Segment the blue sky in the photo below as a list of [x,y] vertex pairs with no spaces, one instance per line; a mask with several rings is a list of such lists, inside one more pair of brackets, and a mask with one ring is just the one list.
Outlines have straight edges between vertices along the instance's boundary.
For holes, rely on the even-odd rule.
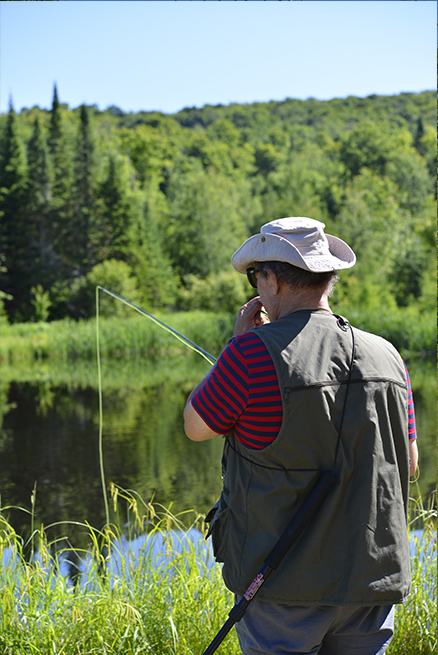
[[306,2],[248,2],[244,3],[202,2],[88,1],[84,4],[70,0],[66,2],[0,2],[0,112],[6,111],[10,94],[16,110],[37,105],[50,108],[54,81],[58,86],[60,100],[74,107],[83,103],[99,105],[100,110],[114,104],[126,111],[157,110],[172,113],[184,107],[208,104],[281,100],[287,97],[327,99],[352,95],[363,97],[374,93],[388,95],[404,92],[415,92],[436,88],[436,2],[330,0]]

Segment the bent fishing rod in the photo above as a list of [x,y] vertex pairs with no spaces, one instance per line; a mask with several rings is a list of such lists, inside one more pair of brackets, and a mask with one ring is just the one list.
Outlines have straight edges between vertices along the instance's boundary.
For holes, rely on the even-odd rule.
[[326,497],[337,481],[335,475],[329,471],[325,471],[321,475],[311,492],[292,519],[275,546],[264,561],[264,565],[244,594],[241,600],[235,604],[229,613],[229,617],[202,655],[212,655],[235,624],[241,620],[245,613],[247,608],[271,573],[276,570],[287,553],[303,531],[317,513]]
[[206,359],[212,365],[217,361],[213,356],[193,342],[145,310],[128,300],[122,296],[99,285],[96,288],[96,295],[99,289],[100,290],[117,299],[136,310],[136,311],[152,320],[156,324],[175,336],[179,340],[183,343]]

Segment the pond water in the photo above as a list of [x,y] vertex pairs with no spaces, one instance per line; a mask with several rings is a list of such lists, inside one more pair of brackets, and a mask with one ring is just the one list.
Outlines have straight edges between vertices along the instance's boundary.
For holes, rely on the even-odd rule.
[[[99,402],[94,364],[77,362],[56,366],[36,365],[31,369],[0,367],[0,490],[2,507],[11,507],[4,513],[16,530],[24,534],[30,532],[31,493],[36,489],[33,524],[36,528],[59,522],[87,522],[98,529],[105,524],[105,516],[99,465]],[[151,499],[171,509],[173,514],[187,510],[195,510],[183,518],[187,527],[198,513],[205,513],[216,500],[221,488],[220,463],[223,442],[221,438],[201,443],[192,442],[184,435],[182,413],[187,395],[208,370],[208,364],[194,355],[183,361],[157,364],[146,363],[108,362],[103,371],[103,450],[106,481],[134,491],[147,502]],[[418,428],[421,472],[418,484],[411,487],[412,495],[426,498],[436,486],[436,381],[433,363],[411,362],[409,366],[413,388]],[[49,539],[54,537],[59,530],[79,546],[83,530],[77,526],[64,524],[50,529]]]
[[[204,574],[213,567],[215,560],[210,540],[206,541],[200,531],[194,528],[186,530],[171,530],[167,532],[153,531],[133,538],[119,537],[112,541],[110,553],[102,549],[105,560],[105,576],[112,586],[120,578],[128,579],[140,566],[146,575],[153,569],[154,573],[169,572],[172,576],[176,566],[179,572],[182,567],[188,566],[189,561],[193,561],[203,568]],[[65,578],[70,585],[90,589],[90,583],[100,579],[103,571],[101,564],[91,551],[79,553],[73,549],[63,548],[52,554],[56,559],[56,568],[54,558],[47,562],[37,550],[34,560],[39,562],[40,566],[48,575],[52,569]],[[422,530],[412,530],[409,536],[410,555],[412,559],[418,559],[421,565],[431,558],[436,558],[436,542],[426,538]],[[0,567],[20,567],[20,562],[14,547],[2,549],[0,557]]]

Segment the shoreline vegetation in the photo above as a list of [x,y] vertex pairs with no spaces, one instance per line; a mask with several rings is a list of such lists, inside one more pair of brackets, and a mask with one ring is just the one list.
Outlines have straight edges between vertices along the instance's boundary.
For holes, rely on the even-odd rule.
[[[63,527],[68,533],[68,522],[46,526],[36,524],[34,496],[29,509],[30,537],[20,537],[8,521],[9,509],[0,507],[0,584],[3,592],[0,604],[0,651],[5,654],[76,655],[193,655],[203,652],[225,621],[233,604],[232,594],[225,589],[220,572],[202,538],[202,516],[196,516],[190,529],[190,511],[176,517],[168,510],[145,502],[134,492],[126,492],[112,486],[110,524],[98,529],[86,523],[74,523],[83,533],[85,546],[78,550],[59,534]],[[36,366],[37,373],[85,380],[93,387],[96,383],[96,320],[62,321],[1,325],[0,370],[13,379]],[[109,387],[122,377],[125,366],[132,382],[132,364],[142,373],[134,382],[153,383],[158,377],[183,376],[188,364],[205,368],[210,365],[172,336],[144,317],[134,315],[123,318],[99,317],[100,344],[104,370],[104,388]],[[437,593],[436,570],[436,508],[433,495],[429,499],[429,510],[424,508],[420,499],[411,499],[410,508],[411,543],[415,549],[412,558],[412,591],[406,603],[396,607],[395,634],[387,655],[429,655],[436,650]],[[344,315],[358,328],[377,333],[392,342],[410,364],[411,376],[417,362],[431,363],[436,357],[433,313],[415,313],[412,308],[366,311],[335,307],[333,311]],[[156,312],[157,317],[217,358],[232,333],[235,315],[201,311],[167,314]],[[240,650],[233,630],[221,646],[221,655],[236,655]],[[160,554],[148,547],[148,538],[162,545]],[[86,563],[86,574],[78,577],[78,562]],[[195,529],[198,539],[188,536]]]
[[[128,492],[113,485],[111,489],[111,523],[98,530],[84,523],[83,530],[88,535],[89,547],[78,553],[60,539],[50,540],[51,526],[34,526],[34,499],[30,513],[31,537],[25,542],[15,532],[7,520],[7,508],[2,508],[0,516],[0,581],[3,588],[0,618],[0,649],[5,655],[38,653],[42,655],[126,655],[192,655],[203,652],[225,621],[233,603],[233,596],[224,586],[220,571],[202,537],[202,516],[196,516],[189,530],[169,510],[144,502],[135,492]],[[418,502],[411,502],[410,514],[412,583],[412,590],[406,604],[396,606],[395,635],[387,655],[429,655],[436,650],[437,593],[436,570],[436,510],[426,509]],[[236,634],[233,630],[221,646],[221,655],[236,655],[239,651]]]
[[[57,321],[1,325],[0,356],[0,365],[20,361],[94,359],[96,355],[96,319],[74,321],[69,318]],[[335,307],[333,311],[345,315],[355,327],[378,334],[392,343],[405,359],[414,358],[436,358],[436,341],[435,320],[432,312],[417,312],[412,308],[362,310]],[[119,359],[127,357],[144,358],[152,361],[164,358],[175,358],[189,349],[145,317],[132,316],[125,318],[100,317],[100,345],[102,356]],[[232,334],[235,319],[235,315],[230,313],[219,314],[207,311],[193,311],[167,314],[157,312],[156,316],[208,352],[217,357]]]

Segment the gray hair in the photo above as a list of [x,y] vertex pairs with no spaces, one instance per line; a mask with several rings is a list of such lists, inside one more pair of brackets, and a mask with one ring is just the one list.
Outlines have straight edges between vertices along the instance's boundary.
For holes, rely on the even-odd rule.
[[291,289],[318,289],[323,290],[328,287],[329,296],[332,294],[335,284],[339,278],[337,271],[333,271],[317,273],[297,267],[286,262],[272,261],[256,262],[256,267],[260,272],[263,277],[267,278],[267,272],[272,271],[280,283],[288,285]]

